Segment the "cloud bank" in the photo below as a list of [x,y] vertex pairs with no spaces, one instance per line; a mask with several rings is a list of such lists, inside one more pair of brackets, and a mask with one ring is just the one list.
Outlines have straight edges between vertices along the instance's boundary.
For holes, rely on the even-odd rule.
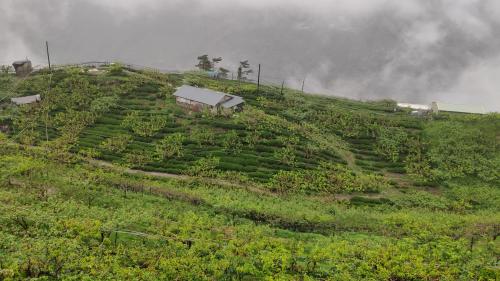
[[457,102],[484,106],[491,110],[500,111],[500,6],[499,0],[317,0],[313,1],[293,0],[172,0],[168,1],[156,0],[2,0],[0,6],[0,40],[0,64],[28,56],[36,63],[44,63],[44,43],[47,39],[51,44],[52,56],[55,63],[66,63],[101,59],[117,60],[169,69],[191,69],[196,62],[194,57],[204,53],[224,57],[224,67],[235,69],[238,60],[247,59],[255,65],[261,62],[264,81],[278,83],[284,79],[289,86],[300,87],[304,78],[306,91],[364,99],[392,98],[401,101],[428,103],[432,101]]

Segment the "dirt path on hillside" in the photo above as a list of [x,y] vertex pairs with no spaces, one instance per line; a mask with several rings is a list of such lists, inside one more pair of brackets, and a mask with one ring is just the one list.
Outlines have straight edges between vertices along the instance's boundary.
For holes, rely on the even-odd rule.
[[[144,175],[163,178],[169,178],[181,180],[186,180],[191,178],[188,176],[168,173],[160,172],[153,172],[134,169],[126,168],[122,170],[124,173],[131,174],[135,174]],[[120,168],[113,164],[109,162],[98,160],[92,159],[94,160],[89,160],[89,163],[95,166],[116,169],[120,169]]]
[[[127,174],[149,176],[160,178],[168,178],[172,179],[185,181],[190,180],[198,180],[204,183],[211,184],[215,184],[224,187],[229,188],[233,188],[244,189],[251,192],[262,195],[272,196],[274,197],[278,195],[270,191],[251,184],[240,184],[220,179],[198,177],[160,172],[154,172],[146,171],[135,169],[126,168],[121,170]],[[95,166],[113,169],[117,170],[121,168],[109,162],[94,159],[89,161],[90,164]]]

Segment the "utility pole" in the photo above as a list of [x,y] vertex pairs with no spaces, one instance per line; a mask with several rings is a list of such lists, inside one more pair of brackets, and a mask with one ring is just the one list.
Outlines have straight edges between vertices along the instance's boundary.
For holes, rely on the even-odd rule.
[[51,64],[50,59],[49,48],[48,41],[46,41],[46,50],[48,62],[48,66],[50,71],[51,71]]
[[260,85],[260,78],[261,68],[261,64],[259,64],[258,67],[258,73],[257,88],[257,93],[259,93]]
[[281,89],[280,94],[283,95],[284,83],[286,82],[283,80],[281,87]]
[[[50,95],[51,87],[52,72],[50,58],[49,50],[48,41],[46,41],[46,48],[48,63],[50,73],[49,75],[49,79],[47,95],[48,96]],[[48,108],[49,104],[45,104],[47,108],[45,109],[46,113],[45,120],[45,133],[47,143],[49,141],[48,130],[48,126],[49,112]]]
[[302,87],[302,89],[301,90],[303,94],[304,92],[305,79],[305,77],[303,80]]

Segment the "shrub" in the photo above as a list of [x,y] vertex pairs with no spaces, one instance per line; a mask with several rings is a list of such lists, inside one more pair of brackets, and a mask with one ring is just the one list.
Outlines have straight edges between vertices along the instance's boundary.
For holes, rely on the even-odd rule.
[[95,114],[100,115],[100,114],[108,112],[111,108],[115,107],[118,101],[118,97],[113,95],[114,96],[108,96],[97,98],[91,102],[90,107],[90,111]]
[[314,170],[306,170],[280,171],[272,177],[268,183],[268,187],[272,190],[280,193],[291,192],[326,192],[334,194],[339,193],[364,192],[376,192],[386,188],[390,185],[387,180],[381,176],[370,174],[355,174],[346,167],[338,164],[322,163],[321,166]]
[[139,115],[139,111],[133,111],[128,113],[122,122],[122,126],[130,129],[135,133],[140,136],[145,137],[150,137],[154,135],[159,131],[165,127],[167,123],[166,117],[159,115],[150,115],[148,119],[146,120]]
[[279,161],[284,164],[291,166],[295,166],[297,162],[296,159],[296,157],[294,151],[291,147],[284,147],[280,149],[279,149],[274,152],[274,157]]
[[434,195],[428,192],[422,191],[410,191],[403,196],[399,198],[394,199],[395,205],[404,208],[409,208],[413,207],[426,208],[434,210],[448,210],[450,202],[446,198],[439,196]]
[[406,150],[405,145],[407,141],[408,136],[406,132],[402,128],[396,127],[384,127],[380,126],[377,130],[376,142],[375,149],[378,153],[387,159],[393,162],[397,162],[400,158],[400,154],[401,154]]
[[215,142],[215,135],[213,131],[209,128],[205,128],[195,127],[191,132],[190,136],[193,141],[198,144],[198,146],[202,147],[202,145],[213,145]]
[[188,174],[193,176],[212,177],[216,176],[218,172],[217,168],[220,162],[220,158],[216,157],[208,157],[206,158],[202,158],[198,160],[192,165],[191,166],[188,171]]
[[105,150],[116,153],[120,153],[126,150],[127,146],[131,140],[131,136],[127,135],[117,135],[119,136],[115,136],[108,138],[101,143],[100,147]]
[[123,65],[119,63],[112,63],[109,67],[109,74],[115,76],[120,76],[124,75]]
[[144,149],[140,151],[136,151],[125,154],[124,158],[127,163],[128,164],[133,167],[143,168],[145,165],[153,161],[153,157],[152,153]]
[[247,134],[245,138],[245,142],[247,143],[248,147],[253,148],[261,141],[262,137],[260,132],[256,130],[248,133]]
[[369,206],[384,205],[393,205],[394,203],[390,200],[386,198],[370,198],[358,196],[355,196],[350,199],[350,203],[354,205],[365,205]]
[[175,133],[165,137],[160,141],[156,145],[156,153],[159,159],[164,160],[173,157],[181,157],[183,154],[183,146],[184,136],[180,133]]
[[235,130],[231,130],[225,134],[223,142],[223,146],[226,151],[233,153],[238,153],[241,151],[242,145],[241,141],[239,136]]
[[463,177],[468,175],[475,176],[490,182],[498,182],[500,175],[494,167],[500,165],[500,156],[498,152],[498,144],[494,130],[489,130],[483,129],[478,125],[472,125],[456,122],[435,122],[428,125],[424,130],[424,137],[427,144],[426,155],[433,169],[433,174],[438,178],[443,180]]
[[97,149],[93,148],[84,148],[82,149],[81,149],[77,152],[83,157],[89,159],[98,158],[101,154]]

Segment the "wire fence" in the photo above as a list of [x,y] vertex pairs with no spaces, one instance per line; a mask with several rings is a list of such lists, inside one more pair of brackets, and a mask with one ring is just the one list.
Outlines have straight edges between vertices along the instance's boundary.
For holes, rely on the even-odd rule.
[[[135,71],[149,71],[167,74],[181,74],[186,71],[168,69],[164,69],[156,67],[135,64],[122,62],[117,62],[102,60],[104,61],[92,61],[73,63],[51,65],[51,69],[56,70],[71,67],[76,67],[97,68],[108,67],[118,63],[127,69]],[[291,85],[285,85],[287,79],[283,77],[274,76],[261,73],[259,80],[258,73],[254,72],[247,75],[243,82],[256,84],[260,81],[260,85],[269,86],[279,88],[285,86],[288,88],[294,88],[297,90],[301,90],[297,87],[291,87]],[[36,73],[48,68],[48,64],[40,64],[33,66],[33,73]],[[230,80],[237,80],[237,75],[235,72],[231,72],[223,79]],[[15,71],[12,67],[9,72],[15,73]]]

